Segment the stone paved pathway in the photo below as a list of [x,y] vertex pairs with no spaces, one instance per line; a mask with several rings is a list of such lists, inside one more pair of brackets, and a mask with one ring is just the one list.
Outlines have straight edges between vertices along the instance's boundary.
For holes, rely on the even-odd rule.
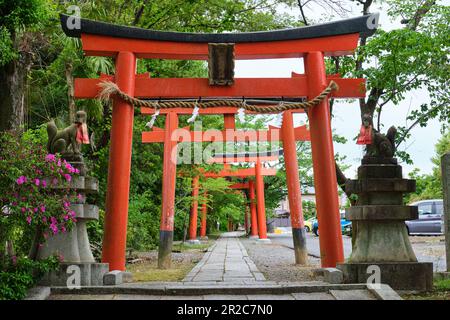
[[83,292],[67,292],[66,288],[52,293],[48,300],[360,300],[365,299],[374,300],[378,298],[366,288],[364,284],[334,285],[328,284],[318,281],[296,283],[289,281],[285,283],[266,280],[264,276],[249,257],[245,248],[238,238],[242,233],[235,232],[223,234],[182,282],[170,283],[149,283],[128,283],[116,286],[98,287],[92,287]]
[[185,282],[206,282],[247,283],[265,281],[264,275],[260,272],[248,255],[246,250],[237,238],[242,234],[238,232],[229,232],[222,235],[203,257],[202,259],[183,280]]

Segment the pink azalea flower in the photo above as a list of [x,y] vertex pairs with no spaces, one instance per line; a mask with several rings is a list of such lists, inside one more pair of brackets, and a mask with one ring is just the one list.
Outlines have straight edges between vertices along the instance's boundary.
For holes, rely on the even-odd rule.
[[27,182],[27,178],[24,176],[20,176],[16,181],[16,182],[18,185],[22,185],[22,184]]
[[28,216],[26,220],[28,224],[31,224],[32,219],[31,216]]
[[22,207],[21,210],[22,213],[25,213],[26,212],[26,208],[24,207]]
[[35,180],[34,178],[34,182],[36,186],[39,186],[40,185],[40,181],[37,177]]
[[43,204],[40,208],[41,212],[43,212],[43,214],[46,210],[46,208]]
[[71,181],[71,177],[70,174],[64,174],[64,178],[69,182]]
[[49,162],[53,162],[57,159],[56,158],[54,154],[49,154],[45,157],[45,161]]
[[61,232],[64,233],[66,233],[67,230],[66,229],[63,225],[61,228]]
[[50,227],[51,231],[52,229],[53,234],[57,234],[58,232],[58,228],[55,224],[51,224]]
[[47,185],[47,184],[46,180],[42,180],[41,184],[43,188],[44,186],[44,189]]

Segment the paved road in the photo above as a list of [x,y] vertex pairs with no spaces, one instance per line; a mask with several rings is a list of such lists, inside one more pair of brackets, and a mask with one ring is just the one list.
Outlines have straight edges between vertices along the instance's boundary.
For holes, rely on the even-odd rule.
[[[417,257],[420,262],[433,262],[435,271],[446,271],[445,250],[445,244],[437,237],[414,237],[411,238],[412,245]],[[319,237],[318,237],[311,233],[307,233],[307,243],[308,253],[319,258],[320,256]],[[293,249],[292,234],[269,234],[268,236],[274,243],[278,243]],[[352,249],[351,244],[351,238],[347,236],[343,236],[344,250],[345,259],[349,257]]]

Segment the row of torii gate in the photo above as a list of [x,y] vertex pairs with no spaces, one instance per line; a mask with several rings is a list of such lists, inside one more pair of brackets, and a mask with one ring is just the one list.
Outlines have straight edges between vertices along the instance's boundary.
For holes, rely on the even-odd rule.
[[[203,177],[207,179],[216,178],[227,178],[234,177],[246,180],[245,182],[238,182],[230,185],[229,189],[244,191],[244,196],[249,200],[248,204],[245,208],[244,224],[246,232],[249,230],[248,213],[250,213],[251,238],[257,238],[263,241],[267,239],[266,217],[264,187],[264,177],[276,175],[277,170],[264,168],[262,163],[277,160],[281,151],[276,152],[255,153],[233,154],[219,154],[210,159],[207,163],[224,163],[224,169],[219,172],[201,172]],[[190,216],[189,227],[189,241],[193,242],[197,240],[198,201],[199,191],[199,176],[194,176],[192,184],[192,195],[193,199]],[[207,206],[206,201],[207,191],[204,191],[202,209],[200,236],[201,239],[206,238],[207,218]],[[254,163],[254,168],[243,168],[234,170],[230,167],[229,163]],[[305,136],[302,140],[304,141],[309,140],[309,135],[305,129]],[[228,231],[232,230],[232,224],[228,224]]]
[[[80,24],[74,23],[76,17],[61,15],[62,27],[67,36],[80,38],[85,55],[111,57],[115,58],[115,74],[97,79],[75,79],[75,99],[93,99],[98,97],[100,90],[99,84],[106,79],[115,83],[121,91],[131,97],[156,100],[173,99],[213,99],[217,98],[236,99],[312,99],[319,95],[331,81],[335,81],[340,88],[308,111],[317,206],[317,215],[321,228],[320,239],[321,261],[323,267],[333,267],[344,260],[333,147],[329,98],[365,98],[365,79],[348,79],[335,75],[326,75],[324,57],[352,54],[356,48],[361,34],[368,36],[375,32],[378,15],[374,14],[355,18],[313,26],[265,32],[217,34],[205,34],[166,32],[121,26],[84,19],[80,19]],[[111,135],[102,257],[102,262],[109,263],[110,270],[125,270],[125,259],[134,110],[134,104],[116,96],[113,103]],[[205,78],[152,78],[147,74],[142,75],[136,74],[137,59],[209,60],[213,44],[226,44],[232,48],[233,59],[303,58],[305,74],[293,74],[291,78],[228,78],[225,84]],[[224,115],[224,133],[214,137],[200,132],[190,131],[191,142],[205,142],[272,141],[278,138],[283,144],[289,202],[293,233],[296,263],[305,264],[307,255],[302,213],[300,187],[296,149],[296,138],[299,134],[293,123],[293,114],[306,112],[302,109],[284,111],[281,129],[270,128],[266,131],[259,131],[250,138],[235,128],[235,116],[239,111],[238,107],[220,107],[200,109],[200,115]],[[163,176],[159,255],[159,267],[170,267],[174,222],[175,184],[177,167],[171,156],[177,148],[179,138],[174,135],[178,127],[180,115],[192,114],[193,108],[160,109],[160,114],[165,116],[165,128],[142,133],[142,142],[147,143],[164,143]],[[140,112],[144,115],[155,114],[155,109],[142,107]],[[218,73],[234,74],[234,69],[221,70],[222,63],[218,63]]]

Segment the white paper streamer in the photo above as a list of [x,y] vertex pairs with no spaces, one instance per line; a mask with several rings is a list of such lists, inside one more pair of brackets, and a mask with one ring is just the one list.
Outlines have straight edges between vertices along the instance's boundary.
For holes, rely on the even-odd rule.
[[239,110],[238,108],[238,115],[237,113],[240,122],[243,123],[245,122],[245,110],[244,108],[240,108]]
[[156,109],[154,114],[152,116],[150,120],[146,125],[147,127],[151,129],[153,127],[157,117],[160,113],[160,109]]
[[197,117],[199,113],[199,109],[197,105],[196,105],[193,111],[192,116],[186,121],[189,123],[190,123],[194,122]]

